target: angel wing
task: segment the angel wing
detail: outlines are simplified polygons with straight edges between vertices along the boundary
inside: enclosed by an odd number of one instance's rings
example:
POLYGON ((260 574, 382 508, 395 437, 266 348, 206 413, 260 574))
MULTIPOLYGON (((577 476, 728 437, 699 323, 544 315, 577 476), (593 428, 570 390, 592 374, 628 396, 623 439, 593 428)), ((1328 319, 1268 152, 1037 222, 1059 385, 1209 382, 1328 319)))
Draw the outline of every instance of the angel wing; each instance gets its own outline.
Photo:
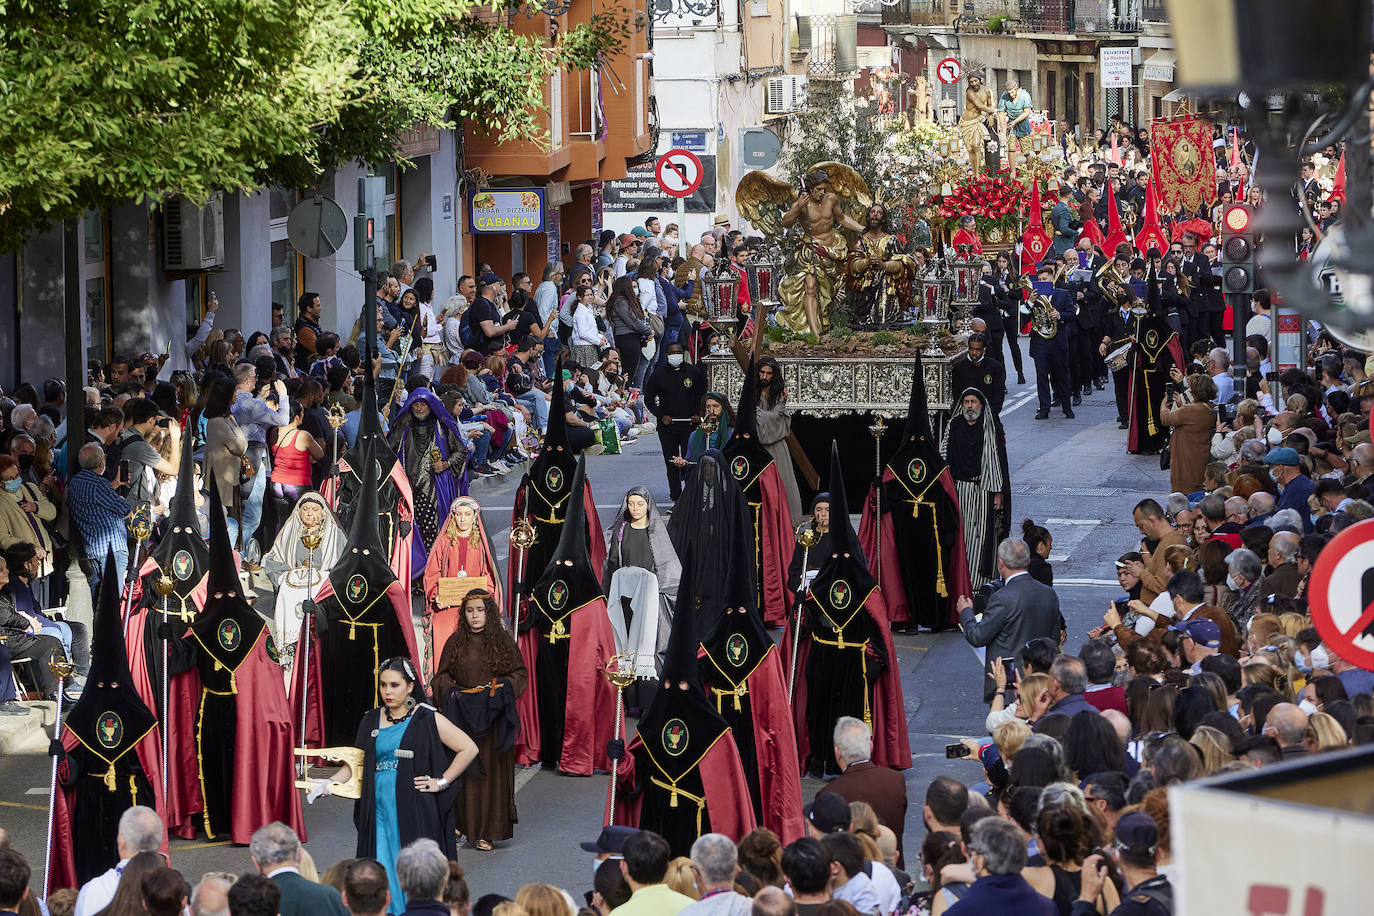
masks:
POLYGON ((827 174, 830 187, 840 199, 842 207, 848 215, 861 225, 865 225, 867 220, 867 210, 872 204, 872 194, 864 178, 851 167, 835 162, 828 161, 814 164, 810 169, 823 171, 827 174))
POLYGON ((751 170, 742 177, 735 190, 735 201, 741 216, 764 233, 765 237, 774 240, 782 239, 784 232, 780 219, 794 201, 797 193, 796 189, 786 182, 760 170, 751 170))

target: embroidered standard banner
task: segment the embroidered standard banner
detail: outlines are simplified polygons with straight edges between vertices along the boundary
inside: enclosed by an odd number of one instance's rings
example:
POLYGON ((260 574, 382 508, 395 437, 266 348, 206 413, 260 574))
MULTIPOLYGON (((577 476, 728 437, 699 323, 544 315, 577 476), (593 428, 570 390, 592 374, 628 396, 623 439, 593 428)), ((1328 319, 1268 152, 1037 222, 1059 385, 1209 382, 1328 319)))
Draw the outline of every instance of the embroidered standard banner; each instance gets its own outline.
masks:
POLYGON ((1211 122, 1199 116, 1186 116, 1180 118, 1152 120, 1150 137, 1153 175, 1159 189, 1160 200, 1167 212, 1174 213, 1181 204, 1187 208, 1190 216, 1198 213, 1202 206, 1210 207, 1218 197, 1212 141, 1214 130, 1211 122))

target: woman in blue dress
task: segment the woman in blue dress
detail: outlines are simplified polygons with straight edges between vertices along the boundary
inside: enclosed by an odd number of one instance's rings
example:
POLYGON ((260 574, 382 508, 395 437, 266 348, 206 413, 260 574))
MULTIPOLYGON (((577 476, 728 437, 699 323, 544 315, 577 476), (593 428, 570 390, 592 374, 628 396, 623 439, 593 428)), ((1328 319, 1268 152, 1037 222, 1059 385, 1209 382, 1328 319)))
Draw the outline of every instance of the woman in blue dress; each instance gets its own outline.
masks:
MULTIPOLYGON (((405 898, 397 880, 395 866, 398 852, 406 845, 420 838, 434 839, 450 860, 456 856, 454 805, 457 789, 456 781, 477 755, 477 747, 470 737, 427 703, 412 660, 403 657, 387 660, 379 669, 378 680, 383 706, 363 715, 354 745, 364 750, 361 798, 355 803, 354 821, 358 832, 356 856, 376 858, 388 871, 391 895, 390 913, 400 913, 406 909, 405 898)), ((346 782, 352 775, 347 764, 331 777, 331 782, 346 782)))

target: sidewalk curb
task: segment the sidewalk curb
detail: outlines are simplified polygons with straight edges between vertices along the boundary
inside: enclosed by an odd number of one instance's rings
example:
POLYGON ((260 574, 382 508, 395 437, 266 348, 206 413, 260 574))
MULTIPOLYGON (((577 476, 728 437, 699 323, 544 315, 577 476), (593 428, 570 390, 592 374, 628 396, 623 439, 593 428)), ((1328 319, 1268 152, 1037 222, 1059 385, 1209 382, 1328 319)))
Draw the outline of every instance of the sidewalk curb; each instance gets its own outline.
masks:
POLYGON ((45 750, 52 733, 52 727, 56 711, 56 703, 46 702, 27 702, 22 704, 31 711, 27 717, 0 717, 0 756, 40 750, 45 750))

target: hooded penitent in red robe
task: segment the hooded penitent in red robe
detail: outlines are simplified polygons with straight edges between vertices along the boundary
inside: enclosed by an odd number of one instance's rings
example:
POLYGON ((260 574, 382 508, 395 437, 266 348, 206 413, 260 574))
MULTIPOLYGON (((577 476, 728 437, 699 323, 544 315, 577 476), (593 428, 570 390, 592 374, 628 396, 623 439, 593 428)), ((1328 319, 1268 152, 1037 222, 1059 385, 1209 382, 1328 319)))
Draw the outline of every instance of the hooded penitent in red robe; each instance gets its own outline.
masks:
POLYGON ((293 773, 293 729, 279 662, 265 621, 246 603, 231 558, 230 542, 217 488, 210 488, 210 543, 212 557, 206 608, 186 636, 193 651, 201 685, 195 730, 195 748, 204 809, 201 824, 210 840, 226 834, 233 843, 247 844, 256 828, 277 820, 289 825, 305 840, 305 830, 293 773))
POLYGON ((370 461, 364 464, 363 483, 344 554, 329 572, 329 577, 313 601, 303 602, 302 631, 293 668, 290 695, 292 720, 296 727, 298 744, 311 747, 350 745, 362 716, 378 705, 377 674, 382 662, 397 657, 418 658, 408 588, 396 589, 397 580, 378 531, 376 464, 370 461))
MULTIPOLYGON (((590 775, 594 769, 610 769, 605 746, 615 732, 616 692, 600 671, 616 654, 615 638, 609 620, 601 584, 588 556, 583 502, 572 500, 556 549, 530 590, 528 610, 519 624, 517 642, 529 675, 529 685, 516 702, 521 730, 515 744, 516 762, 525 765, 543 764, 573 775, 590 775)), ((571 492, 581 492, 585 479, 585 461, 579 458, 571 482, 571 492)))
POLYGON ((782 643, 783 655, 790 658, 793 639, 800 638, 798 670, 794 694, 794 714, 801 762, 810 771, 838 773, 831 738, 835 721, 844 714, 862 719, 871 727, 874 740, 872 759, 874 764, 903 770, 911 766, 911 757, 897 659, 881 594, 858 545, 858 539, 843 507, 847 506, 838 449, 832 444, 831 477, 832 509, 831 555, 822 565, 806 594, 800 635, 789 630, 782 643))
POLYGON ((785 626, 791 602, 787 586, 787 572, 794 544, 789 505, 785 489, 772 455, 758 439, 756 424, 757 402, 757 371, 751 358, 742 388, 735 424, 722 451, 730 472, 745 495, 750 512, 753 541, 745 550, 754 557, 755 603, 768 626, 785 626))
POLYGON ((774 831, 785 845, 805 835, 795 728, 791 715, 781 654, 766 632, 756 610, 749 606, 746 576, 732 576, 732 583, 744 585, 714 628, 701 643, 698 656, 699 667, 711 705, 730 728, 741 760, 756 822, 774 831))
POLYGON ((533 545, 523 551, 511 544, 507 565, 507 611, 517 628, 525 613, 516 603, 529 596, 533 583, 539 579, 558 545, 573 493, 580 493, 590 561, 594 570, 601 570, 605 567, 606 547, 589 481, 584 480, 580 491, 572 485, 578 462, 569 445, 566 427, 566 393, 560 383, 552 388, 547 428, 539 454, 517 488, 511 518, 512 528, 523 520, 534 529, 536 536, 533 545))
POLYGON ((960 597, 972 597, 958 498, 948 466, 940 453, 929 424, 922 360, 916 355, 909 409, 901 446, 888 461, 880 484, 870 487, 859 529, 859 540, 870 568, 880 586, 890 622, 899 628, 923 627, 934 631, 958 624, 957 602, 960 597))
MULTIPOLYGON (((755 828, 758 819, 734 732, 705 694, 697 654, 700 645, 695 634, 695 613, 675 613, 662 667, 660 687, 638 725, 637 732, 618 765, 615 811, 606 810, 616 823, 653 831, 667 840, 672 856, 689 855, 692 842, 707 832, 720 833, 735 841, 755 828)), ((679 592, 679 610, 698 607, 688 576, 679 592)), ((799 796, 799 782, 794 769, 790 779, 799 796)))
POLYGON ((64 751, 59 761, 56 790, 52 808, 53 822, 48 890, 81 885, 118 864, 116 838, 119 819, 127 809, 138 804, 154 807, 160 817, 166 815, 162 797, 157 719, 132 686, 122 632, 121 607, 112 554, 108 557, 95 612, 92 639, 92 665, 83 695, 65 716, 60 738, 64 751))

